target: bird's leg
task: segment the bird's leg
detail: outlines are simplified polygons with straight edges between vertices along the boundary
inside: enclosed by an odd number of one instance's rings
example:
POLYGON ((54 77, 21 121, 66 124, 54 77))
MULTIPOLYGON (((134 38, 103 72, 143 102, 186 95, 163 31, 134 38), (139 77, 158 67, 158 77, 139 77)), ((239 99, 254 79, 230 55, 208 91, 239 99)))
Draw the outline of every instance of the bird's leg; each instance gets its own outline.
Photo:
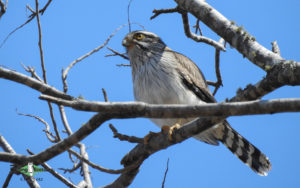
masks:
POLYGON ((161 127, 161 132, 154 132, 150 131, 144 138, 144 144, 148 144, 149 140, 154 136, 158 136, 162 134, 167 134, 168 136, 168 140, 172 142, 173 140, 172 135, 173 137, 173 133, 176 129, 180 128, 181 124, 181 119, 179 119, 175 124, 171 126, 165 125, 161 127))
POLYGON ((169 142, 170 140, 172 143, 173 139, 173 133, 176 129, 180 128, 181 124, 181 119, 179 119, 175 124, 171 126, 167 126, 167 125, 162 126, 161 131, 163 133, 168 135, 169 142))

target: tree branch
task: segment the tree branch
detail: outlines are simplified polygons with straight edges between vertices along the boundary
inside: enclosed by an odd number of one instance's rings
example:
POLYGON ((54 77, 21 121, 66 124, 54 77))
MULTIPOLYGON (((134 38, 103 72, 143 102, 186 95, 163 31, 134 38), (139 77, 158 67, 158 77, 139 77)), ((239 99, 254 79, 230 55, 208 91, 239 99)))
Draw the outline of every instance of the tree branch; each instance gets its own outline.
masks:
POLYGON ((41 95, 39 99, 47 100, 57 104, 71 107, 76 110, 98 112, 109 113, 112 118, 133 118, 137 117, 158 118, 183 118, 205 116, 238 116, 243 115, 266 114, 270 114, 284 112, 300 112, 300 98, 283 99, 261 100, 240 102, 220 103, 210 103, 198 105, 179 105, 175 104, 165 105, 149 104, 141 102, 109 102, 111 103, 104 102, 88 101, 80 99, 71 101, 64 100, 49 96, 41 95))
POLYGON ((219 12, 209 5, 206 1, 194 0, 174 0, 178 5, 181 8, 189 12, 204 23, 215 32, 220 36, 226 40, 231 46, 235 48, 252 62, 264 70, 266 70, 268 67, 272 67, 273 65, 283 61, 283 58, 269 50, 264 47, 254 40, 256 39, 242 28, 237 26, 226 18, 219 12))
POLYGON ((126 24, 124 24, 122 25, 116 29, 115 30, 105 41, 104 43, 91 51, 84 55, 78 58, 72 62, 70 64, 63 72, 62 74, 62 78, 64 87, 64 92, 66 93, 68 89, 66 80, 68 75, 68 73, 72 67, 78 63, 79 62, 96 52, 103 48, 103 47, 107 45, 110 40, 119 30, 123 28, 126 24))
POLYGON ((23 74, 12 70, 6 69, 0 66, 0 78, 2 78, 16 82, 27 86, 42 93, 49 95, 54 96, 68 100, 72 100, 73 98, 73 97, 62 92, 53 87, 43 83, 35 79, 23 74))

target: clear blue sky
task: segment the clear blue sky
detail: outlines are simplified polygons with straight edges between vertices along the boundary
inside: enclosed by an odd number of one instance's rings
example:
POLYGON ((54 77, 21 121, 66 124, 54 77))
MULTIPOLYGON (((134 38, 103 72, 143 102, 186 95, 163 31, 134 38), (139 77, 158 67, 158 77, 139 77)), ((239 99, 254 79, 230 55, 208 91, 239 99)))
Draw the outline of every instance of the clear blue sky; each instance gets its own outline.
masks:
MULTIPOLYGON (((190 139, 153 155, 143 163, 137 176, 131 186, 135 188, 148 187, 160 187, 166 166, 167 159, 170 158, 168 175, 165 184, 166 188, 183 187, 273 187, 300 187, 300 148, 300 113, 285 113, 269 115, 234 117, 228 119, 234 128, 264 152, 271 160, 273 167, 267 178, 258 176, 242 163, 223 146, 215 147, 190 139)), ((61 69, 67 67, 70 62, 100 45, 118 27, 127 22, 127 0, 112 0, 110 1, 53 1, 41 19, 43 34, 43 46, 49 84, 62 90, 61 69)), ((220 1, 206 0, 230 20, 234 20, 236 24, 241 25, 263 45, 271 50, 271 42, 277 40, 284 58, 300 61, 299 45, 300 41, 299 33, 300 29, 299 15, 300 1, 296 0, 282 1, 264 0, 241 1, 233 0, 220 1)), ((0 103, 0 132, 9 142, 18 154, 26 154, 26 147, 37 153, 51 145, 42 131, 45 127, 34 119, 17 115, 16 111, 38 115, 51 123, 46 103, 38 99, 39 93, 22 85, 0 79, 1 98, 0 103)), ((105 88, 111 101, 133 101, 133 97, 130 68, 115 65, 128 62, 119 57, 106 58, 103 56, 110 53, 106 48, 80 63, 70 71, 68 81, 71 95, 76 96, 83 95, 85 99, 102 101, 101 88, 105 88)), ((148 30, 157 33, 169 47, 190 57, 202 70, 208 80, 215 80, 214 65, 214 49, 206 44, 193 42, 185 37, 180 15, 176 14, 162 15, 153 20, 149 20, 153 9, 170 8, 176 5, 172 0, 159 1, 133 0, 130 13, 131 21, 140 23, 148 30)), ((38 46, 37 24, 35 20, 11 36, 0 50, 0 64, 26 74, 20 63, 35 67, 41 76, 38 46)), ((221 71, 225 86, 219 90, 216 97, 219 102, 235 95, 236 90, 258 81, 266 74, 228 46, 227 52, 221 54, 221 71)), ((90 160, 107 168, 120 169, 119 161, 134 145, 114 139, 107 122, 82 142, 88 147, 90 160)), ((30 12, 25 9, 26 3, 34 8, 34 1, 15 1, 9 0, 7 13, 0 19, 0 41, 4 39, 8 33, 25 21, 30 12)), ((110 120, 121 133, 142 137, 150 131, 159 131, 159 128, 146 119, 110 120)), ((69 121, 74 132, 94 114, 92 113, 80 112, 66 108, 69 121)), ((300 97, 300 87, 283 87, 264 97, 266 99, 300 97)), ((119 176, 102 173, 91 169, 93 185, 98 187, 109 183, 119 176)), ((39 182, 42 187, 65 187, 45 171, 35 176, 43 179, 39 182)), ((125 51, 121 45, 121 41, 128 31, 127 26, 117 33, 107 46, 121 52, 125 51)), ((56 170, 60 167, 71 168, 67 155, 63 154, 47 162, 56 170)), ((9 164, 0 162, 0 184, 2 185, 9 171, 9 164)), ((9 187, 25 187, 24 181, 20 181, 20 176, 14 176, 9 187)), ((204 35, 218 40, 216 35, 201 23, 201 27, 204 35)), ((81 179, 78 172, 71 174, 64 174, 77 184, 81 179)), ((56 105, 55 107, 56 118, 60 131, 62 126, 56 105)), ((190 26, 196 22, 190 16, 190 26)), ((138 25, 133 25, 134 30, 141 29, 138 25)), ((41 1, 41 7, 47 1, 41 1)))

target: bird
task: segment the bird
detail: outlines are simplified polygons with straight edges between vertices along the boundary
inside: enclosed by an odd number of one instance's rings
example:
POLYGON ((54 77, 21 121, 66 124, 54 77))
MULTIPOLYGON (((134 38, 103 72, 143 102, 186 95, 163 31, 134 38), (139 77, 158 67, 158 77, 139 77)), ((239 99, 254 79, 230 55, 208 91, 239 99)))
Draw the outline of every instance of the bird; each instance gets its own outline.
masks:
MULTIPOLYGON (((151 104, 182 104, 199 105, 207 103, 216 103, 216 100, 210 91, 207 83, 203 74, 197 65, 187 57, 170 49, 162 40, 159 36, 154 33, 147 31, 134 31, 127 34, 122 41, 122 45, 125 47, 130 63, 132 76, 134 97, 136 101, 145 102, 151 104)), ((269 158, 231 127, 228 121, 226 120, 194 136, 195 140, 196 139, 212 145, 219 145, 219 142, 223 143, 228 149, 255 172, 262 176, 266 176, 271 169, 271 164, 269 158)), ((151 118, 150 120, 163 129, 165 127, 171 127, 175 124, 177 128, 195 119, 196 118, 151 118)))

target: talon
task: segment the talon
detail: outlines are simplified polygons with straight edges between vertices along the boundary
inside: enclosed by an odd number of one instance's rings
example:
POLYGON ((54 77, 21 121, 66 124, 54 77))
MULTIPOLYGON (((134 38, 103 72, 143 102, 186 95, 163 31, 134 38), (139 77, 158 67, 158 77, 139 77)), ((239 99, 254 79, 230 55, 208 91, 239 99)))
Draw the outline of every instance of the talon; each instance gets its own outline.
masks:
POLYGON ((144 138, 144 144, 147 145, 148 144, 150 139, 154 136, 157 136, 161 134, 161 132, 158 132, 158 133, 150 131, 144 138))
POLYGON ((180 128, 180 124, 178 123, 174 124, 176 125, 171 126, 171 127, 166 125, 161 127, 161 132, 168 135, 168 139, 171 143, 173 140, 173 133, 176 129, 180 128))

